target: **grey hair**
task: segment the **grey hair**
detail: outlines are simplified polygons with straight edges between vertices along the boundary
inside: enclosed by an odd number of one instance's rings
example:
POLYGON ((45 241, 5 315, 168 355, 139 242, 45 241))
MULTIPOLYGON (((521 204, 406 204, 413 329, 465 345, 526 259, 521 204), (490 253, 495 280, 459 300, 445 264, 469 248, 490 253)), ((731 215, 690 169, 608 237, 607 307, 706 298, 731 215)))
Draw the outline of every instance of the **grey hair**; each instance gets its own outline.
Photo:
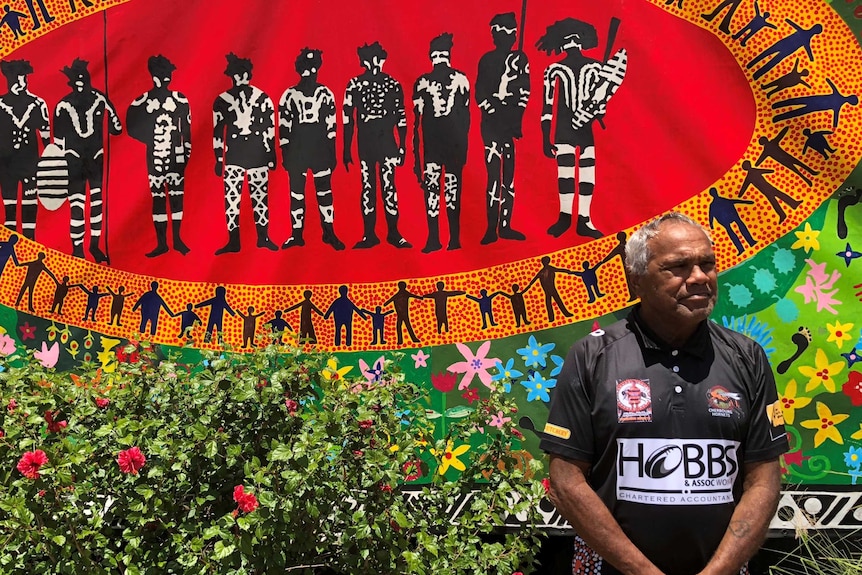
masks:
POLYGON ((647 243, 658 234, 662 225, 666 222, 673 222, 692 226, 700 229, 711 242, 711 236, 705 228, 688 216, 679 212, 671 211, 649 222, 634 232, 626 243, 625 252, 626 271, 633 276, 643 276, 646 272, 648 263, 652 255, 647 243))

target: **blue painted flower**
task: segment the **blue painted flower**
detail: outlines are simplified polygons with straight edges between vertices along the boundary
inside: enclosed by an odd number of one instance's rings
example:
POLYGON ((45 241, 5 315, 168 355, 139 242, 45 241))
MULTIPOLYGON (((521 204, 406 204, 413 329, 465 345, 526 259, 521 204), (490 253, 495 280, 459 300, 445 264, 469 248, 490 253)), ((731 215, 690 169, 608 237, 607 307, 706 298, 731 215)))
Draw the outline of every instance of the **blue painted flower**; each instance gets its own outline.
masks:
POLYGON ((553 363, 555 367, 550 373, 550 377, 556 377, 561 373, 564 361, 564 358, 557 355, 552 355, 550 358, 553 363))
POLYGON ((520 354, 527 367, 537 367, 546 368, 546 360, 548 353, 554 349, 555 343, 539 344, 536 339, 532 334, 529 338, 527 347, 517 349, 516 351, 520 354))
POLYGON ((539 372, 534 371, 530 373, 527 381, 521 383, 528 391, 527 401, 534 401, 540 399, 546 403, 550 401, 548 390, 556 386, 556 380, 546 380, 539 372))
POLYGON ((852 260, 862 257, 862 253, 856 251, 852 249, 850 243, 846 243, 846 248, 842 251, 835 254, 844 259, 846 267, 850 267, 849 266, 852 260))
POLYGON ((501 361, 496 361, 495 366, 498 372, 497 374, 492 375, 492 381, 499 381, 505 379, 514 379, 523 376, 523 373, 515 369, 514 368, 514 358, 509 358, 505 366, 504 367, 501 361))
POLYGON ((839 354, 844 357, 848 364, 848 368, 850 368, 856 363, 862 360, 862 355, 855 346, 850 352, 846 353, 839 354))
POLYGON ((862 468, 862 447, 850 446, 848 451, 844 453, 844 461, 849 470, 853 470, 859 472, 862 468))

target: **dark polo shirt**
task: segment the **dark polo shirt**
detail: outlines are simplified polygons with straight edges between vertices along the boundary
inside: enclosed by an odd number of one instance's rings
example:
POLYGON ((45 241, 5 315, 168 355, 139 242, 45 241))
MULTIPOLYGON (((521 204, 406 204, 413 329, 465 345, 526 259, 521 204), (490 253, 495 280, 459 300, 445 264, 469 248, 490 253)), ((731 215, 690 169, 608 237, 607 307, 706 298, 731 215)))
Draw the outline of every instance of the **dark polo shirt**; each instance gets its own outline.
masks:
MULTIPOLYGON (((723 536, 742 491, 744 464, 776 458, 788 448, 772 370, 763 350, 755 341, 707 320, 682 348, 667 346, 639 320, 638 305, 626 319, 592 333, 571 346, 557 383, 540 447, 547 452, 592 464, 588 480, 634 544, 667 575, 696 573, 707 563, 723 536)), ((601 575, 619 573, 605 564, 601 575)))

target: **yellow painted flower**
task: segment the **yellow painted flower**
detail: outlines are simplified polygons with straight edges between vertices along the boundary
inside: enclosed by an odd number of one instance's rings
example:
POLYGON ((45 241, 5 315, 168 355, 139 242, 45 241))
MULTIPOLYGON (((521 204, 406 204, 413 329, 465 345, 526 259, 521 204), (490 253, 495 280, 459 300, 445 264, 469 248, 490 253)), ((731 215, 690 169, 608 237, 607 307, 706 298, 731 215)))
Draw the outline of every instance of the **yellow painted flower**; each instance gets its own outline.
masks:
POLYGON ((804 230, 800 231, 794 232, 798 239, 792 244, 791 249, 803 248, 808 254, 812 249, 817 252, 820 248, 819 239, 820 231, 812 229, 810 223, 806 222, 804 230))
POLYGON ((816 405, 817 414, 819 419, 808 420, 801 422, 801 426, 808 429, 816 429, 814 441, 815 448, 820 446, 827 438, 839 444, 843 444, 843 439, 836 426, 850 416, 846 414, 833 414, 828 406, 821 402, 817 402, 816 405))
POLYGON ((830 332, 826 342, 835 342, 838 349, 842 349, 845 342, 852 339, 850 332, 855 325, 851 323, 843 324, 837 321, 833 324, 827 324, 827 330, 830 332))
POLYGON ((844 369, 845 362, 841 361, 835 362, 830 364, 827 355, 822 349, 818 348, 815 355, 815 366, 800 366, 798 369, 803 375, 810 378, 804 391, 808 392, 816 388, 821 384, 831 393, 835 393, 836 389, 836 385, 833 378, 844 369))
POLYGON ((467 452, 470 448, 469 444, 465 444, 453 449, 454 445, 452 441, 448 441, 445 451, 441 452, 433 448, 429 450, 434 456, 440 458, 440 466, 438 472, 441 475, 445 474, 450 466, 459 471, 463 471, 467 468, 464 463, 457 457, 467 452))
POLYGON ((352 366, 346 366, 339 369, 337 361, 334 357, 327 360, 327 366, 322 371, 323 378, 329 381, 337 381, 342 380, 344 376, 352 370, 352 366))
POLYGON ((862 440, 862 423, 860 423, 860 429, 851 435, 851 438, 855 440, 862 440))
POLYGON ((797 383, 795 379, 791 379, 786 386, 785 390, 779 399, 782 409, 785 421, 789 424, 793 424, 795 417, 795 410, 800 409, 806 406, 811 402, 811 398, 805 397, 797 397, 797 383))

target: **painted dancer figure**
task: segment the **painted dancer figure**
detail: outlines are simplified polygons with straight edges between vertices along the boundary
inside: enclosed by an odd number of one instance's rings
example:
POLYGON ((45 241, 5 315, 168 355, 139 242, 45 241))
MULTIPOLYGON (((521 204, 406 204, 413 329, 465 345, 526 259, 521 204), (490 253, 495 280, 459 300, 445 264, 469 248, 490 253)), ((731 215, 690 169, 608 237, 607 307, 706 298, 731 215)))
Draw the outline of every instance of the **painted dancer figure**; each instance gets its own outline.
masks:
POLYGON ((545 304, 549 322, 555 321, 555 314, 553 303, 556 303, 562 314, 567 318, 573 315, 566 307, 560 296, 556 286, 556 278, 557 274, 572 274, 571 270, 561 268, 551 265, 551 259, 548 255, 541 258, 542 266, 528 284, 524 290, 526 293, 537 281, 545 294, 545 304))
POLYGON ((34 239, 38 204, 36 174, 40 151, 40 143, 42 148, 48 145, 50 136, 48 107, 43 99, 29 92, 27 76, 33 73, 33 68, 27 60, 4 61, 0 61, 0 71, 6 78, 9 91, 0 97, 0 183, 5 211, 4 225, 8 228, 20 231, 26 238, 34 239), (20 225, 17 211, 19 200, 21 204, 20 225))
POLYGON ((28 262, 21 262, 20 266, 28 268, 16 299, 15 306, 19 306, 25 294, 27 294, 28 309, 30 313, 34 313, 33 296, 39 277, 44 273, 57 284, 57 278, 44 262, 46 256, 46 252, 39 252, 36 259, 28 262))
POLYGON ((778 216, 778 224, 782 223, 787 216, 780 202, 783 202, 792 209, 796 209, 802 202, 794 198, 778 188, 773 184, 767 180, 765 176, 774 172, 774 170, 762 168, 758 168, 752 165, 748 159, 742 163, 742 167, 747 173, 737 197, 742 197, 750 186, 761 193, 767 200, 778 216))
POLYGON ((814 151, 821 155, 824 160, 828 160, 831 154, 835 153, 837 149, 831 146, 827 138, 835 132, 827 130, 812 131, 810 128, 804 128, 802 132, 806 139, 803 147, 802 154, 805 155, 809 149, 814 151))
POLYGON ((8 4, 3 7, 4 13, 0 21, 0 30, 4 26, 8 26, 12 32, 15 40, 22 38, 26 35, 26 32, 22 31, 21 24, 21 19, 28 19, 27 15, 16 10, 12 10, 8 4))
POLYGON ((313 292, 310 290, 303 291, 303 300, 286 309, 284 313, 289 313, 299 308, 300 312, 299 339, 300 343, 316 344, 317 340, 313 320, 312 312, 322 317, 325 314, 312 301, 313 292))
POLYGON ((403 344, 403 335, 402 330, 405 329, 414 344, 420 341, 413 329, 410 320, 409 306, 411 299, 422 299, 421 295, 414 294, 407 289, 407 283, 404 281, 399 281, 397 285, 398 289, 392 296, 383 303, 383 306, 393 305, 396 317, 397 344, 403 344))
POLYGON ((745 248, 742 244, 739 236, 734 230, 732 224, 736 224, 737 228, 749 247, 753 247, 757 242, 753 237, 739 214, 736 205, 752 205, 754 200, 746 200, 727 198, 720 195, 716 187, 711 187, 709 191, 712 198, 709 209, 709 229, 715 229, 716 224, 724 229, 740 255, 744 252, 745 248))
POLYGON ((765 28, 776 29, 778 28, 768 21, 771 15, 768 11, 761 12, 759 2, 755 0, 754 4, 755 16, 743 27, 731 36, 735 40, 739 40, 741 46, 746 46, 747 41, 759 32, 765 28))
MULTIPOLYGON (((34 0, 25 0, 33 21, 33 31, 40 29, 43 23, 39 18, 36 10, 36 6, 34 6, 34 0)), ((49 24, 55 20, 48 10, 45 5, 44 0, 35 0, 38 6, 45 24, 49 24)))
POLYGON ((766 93, 767 98, 771 97, 781 91, 800 85, 810 88, 812 87, 805 79, 811 73, 807 68, 799 69, 799 59, 797 58, 794 63, 792 70, 770 82, 760 86, 766 93))
POLYGON ((463 295, 467 292, 460 290, 446 290, 444 281, 438 281, 436 284, 436 290, 422 296, 425 299, 430 299, 434 301, 436 323, 438 334, 443 333, 443 331, 449 332, 448 307, 448 302, 449 298, 463 295))
POLYGON ((832 117, 832 127, 837 128, 839 122, 841 109, 846 105, 855 106, 859 104, 859 97, 855 94, 843 95, 829 77, 825 79, 831 91, 827 93, 789 98, 773 103, 771 108, 775 110, 785 107, 793 107, 793 109, 776 114, 772 119, 774 124, 782 121, 820 112, 829 112, 832 117))
POLYGON ((274 251, 279 248, 269 239, 268 172, 275 170, 275 110, 271 99, 258 88, 250 84, 253 65, 251 60, 230 53, 226 56, 227 66, 224 72, 232 80, 232 87, 218 96, 213 104, 215 168, 216 176, 224 178, 225 206, 225 215, 229 239, 223 247, 216 251, 216 255, 238 252, 241 248, 239 222, 240 207, 243 185, 247 178, 257 234, 257 247, 264 248, 274 251))
POLYGON ((790 25, 794 30, 791 34, 777 41, 746 64, 746 69, 750 70, 759 63, 764 62, 752 75, 753 79, 757 81, 785 59, 790 57, 800 49, 804 49, 809 59, 814 60, 811 44, 813 37, 823 32, 822 24, 816 24, 810 28, 803 28, 789 19, 785 19, 786 23, 790 25))
POLYGON ((414 172, 424 192, 428 234, 427 242, 422 251, 428 253, 441 249, 439 229, 439 220, 441 209, 441 196, 445 203, 449 232, 448 250, 460 249, 460 216, 463 167, 466 163, 470 120, 470 86, 466 75, 451 67, 452 34, 444 33, 431 40, 429 48, 429 57, 433 65, 432 71, 419 77, 413 87, 413 97, 414 129, 413 134, 414 172))
POLYGON ((340 346, 342 342, 342 330, 345 334, 344 344, 348 347, 352 345, 352 332, 353 318, 354 314, 358 314, 362 319, 366 318, 364 310, 360 308, 350 299, 348 294, 349 288, 345 285, 341 285, 338 290, 339 292, 339 297, 335 298, 323 316, 325 320, 332 316, 333 318, 335 331, 334 342, 336 346, 340 346))
POLYGON ((153 88, 133 101, 128 110, 126 120, 129 135, 146 144, 149 188, 152 196, 152 217, 156 235, 157 246, 145 256, 154 257, 168 252, 167 234, 169 221, 171 225, 174 249, 184 255, 190 251, 181 238, 180 229, 183 217, 185 171, 191 152, 191 114, 189 102, 183 94, 169 89, 175 67, 165 56, 158 55, 148 58, 148 70, 152 78, 153 88))
POLYGON ((198 303, 193 307, 196 309, 209 307, 210 311, 205 333, 204 342, 207 343, 211 341, 214 332, 217 332, 218 343, 223 344, 223 323, 224 313, 226 312, 231 316, 236 316, 236 313, 226 299, 226 288, 223 286, 216 286, 213 297, 198 303))
POLYGON ((122 312, 125 306, 126 299, 135 295, 134 291, 130 293, 125 292, 125 286, 119 286, 115 293, 111 286, 107 286, 107 290, 111 296, 110 318, 109 325, 122 326, 121 321, 122 312))
POLYGON ((811 187, 812 181, 803 171, 812 176, 816 176, 820 173, 813 169, 781 147, 781 142, 784 137, 789 131, 789 127, 784 127, 777 135, 770 139, 765 136, 761 136, 757 142, 762 146, 762 151, 755 162, 755 166, 760 166, 766 159, 770 159, 785 167, 797 175, 811 187))
POLYGON ((106 136, 104 130, 106 115, 109 135, 119 135, 122 131, 122 125, 114 106, 103 93, 93 88, 88 68, 88 62, 76 58, 69 67, 65 67, 62 71, 68 78, 72 91, 59 102, 54 112, 54 142, 64 153, 68 164, 69 184, 69 198, 71 214, 70 233, 73 248, 72 256, 84 258, 84 237, 88 223, 90 232, 89 251, 97 263, 107 262, 108 258, 99 245, 101 240, 103 223, 103 190, 105 163, 104 152, 106 136), (89 222, 85 221, 85 207, 89 199, 89 222))
POLYGON ((343 162, 346 170, 353 162, 351 150, 355 131, 362 177, 361 207, 364 229, 363 239, 355 245, 354 249, 370 248, 380 243, 375 231, 377 208, 377 181, 379 177, 387 227, 387 242, 399 248, 409 248, 413 246, 399 233, 397 226, 399 215, 397 193, 395 185, 395 169, 404 164, 406 131, 407 129, 403 90, 400 84, 382 70, 388 54, 379 43, 359 47, 357 51, 361 65, 366 69, 364 73, 351 79, 346 89, 343 106, 344 141, 343 162))
POLYGON ((593 238, 603 237, 591 222, 591 206, 596 179, 596 156, 593 132, 593 124, 605 114, 607 104, 624 78, 627 62, 626 50, 620 49, 606 64, 583 55, 582 51, 597 47, 598 41, 595 28, 590 24, 569 17, 551 25, 537 43, 537 47, 548 54, 566 52, 566 58, 547 67, 544 74, 544 103, 541 121, 545 155, 557 161, 560 210, 558 221, 547 230, 550 235, 558 238, 570 227, 576 191, 578 196, 576 232, 580 235, 593 238), (552 137, 551 129, 554 118, 556 126, 552 137))
POLYGON ((344 245, 335 234, 333 198, 331 181, 332 173, 337 164, 336 155, 336 109, 334 95, 328 88, 317 81, 318 73, 322 64, 322 51, 304 48, 296 59, 295 68, 301 78, 298 84, 288 89, 282 94, 279 104, 279 144, 282 150, 283 166, 290 176, 290 209, 292 224, 292 235, 282 244, 282 249, 304 245, 303 233, 306 213, 306 181, 308 170, 312 173, 323 235, 322 240, 337 250, 344 250, 344 245))
POLYGON ((159 316, 163 308, 169 315, 174 316, 174 314, 158 292, 159 283, 155 280, 151 282, 151 289, 141 295, 133 306, 132 311, 140 309, 141 319, 139 330, 140 333, 145 333, 149 324, 149 335, 156 335, 159 316))
POLYGON ((512 228, 514 203, 515 139, 521 139, 523 115, 530 95, 529 63, 526 55, 521 49, 513 49, 517 34, 515 13, 496 14, 489 23, 495 49, 483 55, 479 62, 475 86, 475 98, 481 113, 480 129, 483 140, 487 175, 486 202, 487 229, 481 241, 483 245, 491 243, 500 238, 514 240, 525 240, 524 234, 512 228))

